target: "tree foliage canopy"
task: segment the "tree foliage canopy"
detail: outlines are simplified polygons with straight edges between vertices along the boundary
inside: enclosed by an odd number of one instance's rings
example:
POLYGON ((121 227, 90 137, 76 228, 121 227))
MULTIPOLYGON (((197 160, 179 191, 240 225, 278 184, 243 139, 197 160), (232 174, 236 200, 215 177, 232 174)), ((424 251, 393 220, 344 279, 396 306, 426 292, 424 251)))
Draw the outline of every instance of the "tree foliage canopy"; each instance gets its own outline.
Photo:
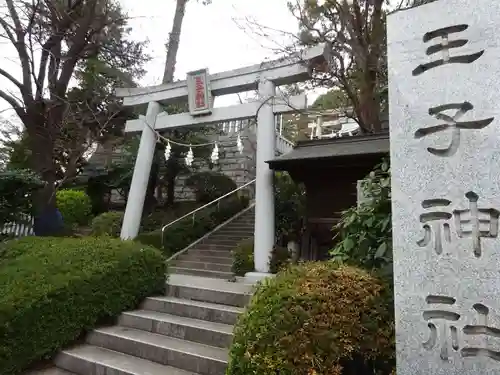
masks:
POLYGON ((316 83, 322 86, 339 88, 344 92, 352 107, 357 121, 364 132, 375 132, 381 129, 381 121, 380 117, 382 97, 386 83, 386 67, 385 50, 386 40, 384 0, 365 1, 361 0, 328 0, 321 2, 314 0, 296 0, 288 3, 290 10, 299 21, 299 44, 308 46, 325 42, 330 44, 332 48, 331 57, 327 71, 316 75, 316 83))
POLYGON ((290 11, 299 21, 298 46, 311 46, 320 43, 329 43, 333 49, 327 71, 316 74, 314 84, 333 89, 318 102, 316 108, 325 109, 325 105, 343 106, 348 109, 349 116, 355 119, 364 133, 373 133, 381 130, 383 118, 388 106, 386 39, 386 18, 388 13, 426 4, 436 0, 293 0, 288 3, 290 11))
POLYGON ((31 155, 31 166, 48 184, 37 200, 38 209, 54 204, 54 189, 61 167, 68 178, 77 173, 82 156, 95 141, 122 125, 127 114, 111 99, 112 87, 126 83, 130 86, 133 78, 139 77, 144 73, 142 66, 148 58, 144 53, 144 42, 129 40, 130 29, 127 25, 127 17, 116 0, 74 0, 70 1, 54 0, 7 0, 0 16, 0 37, 8 41, 17 53, 20 71, 8 71, 0 67, 0 74, 18 93, 12 93, 0 88, 0 97, 13 108, 25 126, 31 155))
POLYGON ((30 197, 33 192, 43 186, 43 183, 37 175, 30 171, 26 170, 9 170, 0 172, 0 227, 7 223, 21 222, 29 220, 32 210, 30 197))

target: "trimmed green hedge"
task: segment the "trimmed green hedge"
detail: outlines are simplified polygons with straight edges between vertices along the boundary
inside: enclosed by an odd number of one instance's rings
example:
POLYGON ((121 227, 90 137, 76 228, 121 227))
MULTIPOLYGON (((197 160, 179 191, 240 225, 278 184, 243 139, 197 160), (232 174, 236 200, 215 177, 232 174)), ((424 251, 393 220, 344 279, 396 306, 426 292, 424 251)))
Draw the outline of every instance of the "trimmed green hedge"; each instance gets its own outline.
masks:
POLYGON ((91 227, 92 231, 91 234, 95 236, 110 236, 115 238, 119 237, 123 221, 124 216, 124 212, 110 211, 101 214, 97 216, 92 220, 91 227))
POLYGON ((0 274, 0 374, 5 375, 17 374, 34 362, 47 357, 74 341, 85 331, 91 329, 100 321, 117 315, 122 311, 133 308, 146 296, 163 292, 166 272, 164 259, 159 251, 132 241, 124 242, 106 237, 94 238, 55 238, 28 237, 1 245, 0 274))
POLYGON ((246 375, 250 374, 269 375, 296 375, 313 374, 350 375, 356 374, 375 375, 390 374, 395 365, 394 324, 392 293, 391 285, 361 269, 343 266, 339 267, 330 262, 314 262, 288 268, 275 277, 264 280, 254 294, 250 304, 235 327, 227 375, 246 375))
POLYGON ((209 207, 195 214, 194 222, 191 216, 184 219, 174 224, 165 230, 165 235, 162 248, 162 234, 161 229, 151 232, 142 233, 137 236, 136 241, 162 249, 166 256, 172 255, 186 247, 245 208, 248 204, 248 199, 231 199, 223 200, 219 207, 209 207))

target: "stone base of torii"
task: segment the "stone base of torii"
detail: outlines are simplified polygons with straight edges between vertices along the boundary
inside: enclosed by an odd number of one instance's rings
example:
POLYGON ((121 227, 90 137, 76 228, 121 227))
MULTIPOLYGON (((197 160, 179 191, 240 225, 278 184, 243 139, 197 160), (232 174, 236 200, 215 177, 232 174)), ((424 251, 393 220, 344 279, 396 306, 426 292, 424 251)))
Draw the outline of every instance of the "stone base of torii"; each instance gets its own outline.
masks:
POLYGON ((275 114, 307 109, 306 99, 303 95, 287 98, 276 97, 276 87, 303 81, 310 79, 312 70, 316 66, 324 66, 328 58, 329 48, 325 45, 318 45, 291 58, 278 60, 216 74, 204 76, 206 102, 213 103, 212 97, 254 90, 258 90, 259 101, 220 108, 206 108, 200 116, 193 107, 200 93, 192 91, 188 76, 188 80, 157 86, 141 88, 116 88, 116 96, 122 98, 124 106, 148 105, 146 115, 134 120, 127 121, 125 131, 142 133, 121 232, 122 240, 134 239, 138 234, 157 138, 156 131, 179 127, 219 123, 224 121, 245 119, 257 117, 257 138, 254 252, 255 272, 248 274, 249 279, 253 281, 269 275, 269 262, 275 239, 274 184, 274 173, 266 162, 275 157, 275 114), (162 105, 189 99, 191 112, 170 115, 160 110, 162 105))

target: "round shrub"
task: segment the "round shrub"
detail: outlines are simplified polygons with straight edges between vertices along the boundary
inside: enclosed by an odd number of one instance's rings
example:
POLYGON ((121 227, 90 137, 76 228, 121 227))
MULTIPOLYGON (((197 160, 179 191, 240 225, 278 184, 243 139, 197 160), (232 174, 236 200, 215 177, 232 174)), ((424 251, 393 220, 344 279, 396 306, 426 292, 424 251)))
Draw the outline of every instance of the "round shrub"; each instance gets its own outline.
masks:
POLYGON ((212 172, 202 172, 190 176, 186 181, 186 185, 194 191, 197 201, 201 203, 208 203, 236 189, 237 187, 236 183, 230 178, 224 174, 212 172))
POLYGON ((360 269, 344 266, 337 267, 332 262, 306 264, 290 267, 273 278, 265 280, 257 289, 249 306, 236 324, 227 375, 257 374, 262 375, 292 375, 315 374, 333 375, 390 374, 394 364, 394 320, 391 288, 386 287, 383 281, 360 269))
MULTIPOLYGON (((254 272, 254 238, 250 237, 240 242, 235 249, 232 250, 232 272, 237 276, 243 276, 248 272, 254 272)), ((269 260, 270 272, 274 275, 289 263, 290 259, 289 253, 287 248, 278 246, 274 246, 269 260)))
POLYGON ((232 252, 232 272, 237 276, 244 276, 248 272, 254 271, 254 241, 253 237, 241 241, 236 248, 232 252))
POLYGON ((95 217, 92 221, 91 226, 92 231, 91 234, 95 236, 104 236, 119 237, 124 216, 123 212, 110 211, 99 215, 95 217))
POLYGON ((65 225, 70 226, 87 224, 91 215, 92 205, 91 200, 85 192, 77 190, 68 189, 58 190, 56 194, 57 206, 62 215, 65 225))

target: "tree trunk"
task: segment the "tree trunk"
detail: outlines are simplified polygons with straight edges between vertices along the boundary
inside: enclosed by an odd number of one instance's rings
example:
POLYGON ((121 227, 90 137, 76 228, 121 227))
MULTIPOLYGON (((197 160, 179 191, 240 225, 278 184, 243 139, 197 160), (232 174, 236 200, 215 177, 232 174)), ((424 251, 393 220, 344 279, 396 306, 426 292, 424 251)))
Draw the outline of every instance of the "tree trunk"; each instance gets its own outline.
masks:
MULTIPOLYGON (((167 52, 163 78, 161 82, 165 84, 173 82, 177 55, 180 43, 180 38, 183 21, 185 15, 185 11, 188 0, 177 0, 173 23, 167 46, 167 52)), ((162 149, 156 145, 156 150, 153 161, 157 168, 152 168, 151 172, 150 185, 147 190, 146 201, 148 204, 145 208, 151 210, 151 206, 149 204, 155 204, 161 200, 159 199, 155 199, 155 191, 157 191, 158 198, 161 198, 162 190, 159 174, 161 169, 159 166, 163 157, 162 149)), ((167 200, 166 205, 173 205, 174 201, 176 172, 172 177, 167 178, 167 200)))
POLYGON ((380 111, 380 106, 376 83, 377 72, 370 69, 368 69, 365 74, 364 81, 360 90, 360 99, 359 103, 360 107, 360 120, 363 124, 363 128, 372 133, 378 132, 381 130, 380 111))
POLYGON ((154 153, 152 165, 149 178, 148 186, 146 191, 145 204, 143 209, 143 213, 147 213, 151 212, 155 208, 157 201, 155 195, 156 187, 159 180, 159 170, 160 172, 159 164, 159 160, 158 143, 155 146, 155 153, 154 153))
POLYGON ((171 208, 174 204, 175 200, 175 184, 176 176, 173 174, 169 173, 168 172, 166 181, 167 185, 167 191, 166 206, 171 208))
POLYGON ((166 198, 165 206, 169 207, 174 205, 175 201, 175 187, 176 179, 180 172, 179 163, 180 162, 173 154, 166 163, 166 167, 165 180, 167 197, 166 198))
POLYGON ((156 199, 158 203, 162 202, 163 198, 163 185, 161 180, 159 180, 157 184, 155 193, 156 199))
POLYGON ((30 163, 33 169, 41 178, 45 182, 45 186, 34 194, 33 204, 35 219, 35 235, 57 235, 62 229, 62 223, 56 212, 56 188, 57 172, 53 153, 55 145, 55 139, 57 135, 50 129, 57 129, 52 121, 57 121, 55 117, 44 118, 41 104, 34 108, 29 108, 27 112, 32 114, 27 116, 23 121, 27 129, 31 153, 30 163))
POLYGON ((188 0, 177 0, 175 13, 172 28, 169 37, 167 48, 167 53, 165 66, 163 78, 161 83, 169 83, 173 82, 177 55, 179 47, 180 42, 180 38, 183 21, 185 15, 185 11, 188 0))
MULTIPOLYGON (((167 53, 163 78, 161 82, 165 84, 173 82, 177 55, 179 47, 182 25, 185 14, 185 10, 188 0, 177 0, 176 9, 172 27, 167 46, 167 53)), ((151 172, 150 185, 147 190, 145 211, 152 209, 151 204, 153 205, 160 201, 160 199, 156 199, 155 192, 158 191, 158 198, 162 194, 162 190, 159 173, 161 168, 158 167, 164 154, 158 151, 162 149, 156 145, 156 150, 154 155, 153 164, 157 166, 157 168, 152 168, 151 172)), ((175 188, 170 186, 175 184, 175 175, 172 180, 168 182, 167 200, 167 204, 173 204, 175 188)))

